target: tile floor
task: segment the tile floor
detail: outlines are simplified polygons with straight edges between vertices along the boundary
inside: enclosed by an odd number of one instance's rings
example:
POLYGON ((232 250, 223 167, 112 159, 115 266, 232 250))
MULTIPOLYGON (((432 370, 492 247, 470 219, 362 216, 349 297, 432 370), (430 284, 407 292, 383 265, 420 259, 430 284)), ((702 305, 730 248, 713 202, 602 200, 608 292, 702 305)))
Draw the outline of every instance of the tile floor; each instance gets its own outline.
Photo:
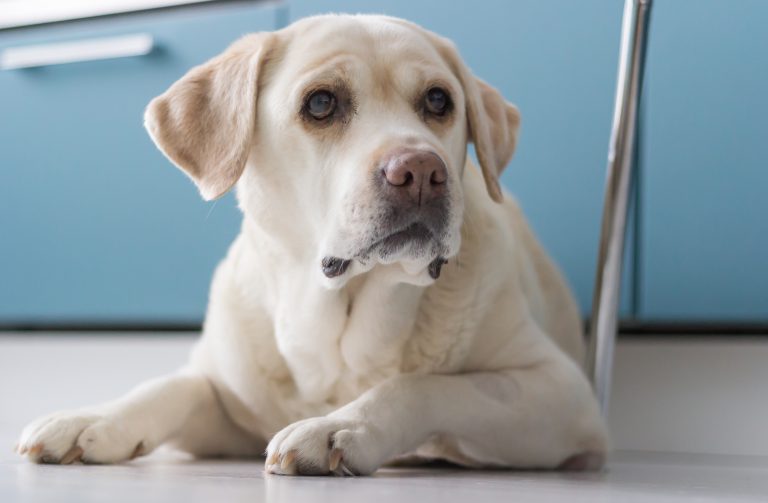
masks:
POLYGON ((260 461, 193 461, 172 453, 160 453, 128 464, 113 466, 38 466, 20 460, 11 450, 20 428, 34 416, 58 409, 104 400, 119 394, 144 378, 166 372, 183 362, 193 339, 182 336, 171 337, 33 336, 13 337, 0 334, 0 503, 31 502, 192 502, 201 501, 299 503, 307 501, 427 503, 519 501, 544 502, 704 502, 768 501, 768 457, 620 451, 614 454, 605 472, 578 474, 535 472, 476 472, 445 468, 419 469, 385 469, 370 477, 352 479, 326 478, 290 478, 264 475, 260 461))

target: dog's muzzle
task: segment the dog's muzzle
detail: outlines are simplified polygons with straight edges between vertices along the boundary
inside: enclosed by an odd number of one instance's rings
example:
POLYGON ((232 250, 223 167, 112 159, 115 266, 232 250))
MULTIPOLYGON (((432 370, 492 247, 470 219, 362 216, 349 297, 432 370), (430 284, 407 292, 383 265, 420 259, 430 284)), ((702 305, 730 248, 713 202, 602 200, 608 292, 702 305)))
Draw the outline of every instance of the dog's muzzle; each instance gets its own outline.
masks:
POLYGON ((328 279, 342 276, 348 269, 353 258, 367 264, 373 255, 383 259, 391 259, 401 252, 408 258, 433 256, 426 269, 431 278, 437 279, 445 262, 446 247, 443 243, 447 232, 450 211, 448 194, 450 182, 445 162, 439 155, 432 151, 412 148, 398 148, 379 161, 372 182, 380 204, 380 209, 371 225, 375 229, 370 238, 353 257, 343 257, 327 256, 322 259, 322 272, 328 279))

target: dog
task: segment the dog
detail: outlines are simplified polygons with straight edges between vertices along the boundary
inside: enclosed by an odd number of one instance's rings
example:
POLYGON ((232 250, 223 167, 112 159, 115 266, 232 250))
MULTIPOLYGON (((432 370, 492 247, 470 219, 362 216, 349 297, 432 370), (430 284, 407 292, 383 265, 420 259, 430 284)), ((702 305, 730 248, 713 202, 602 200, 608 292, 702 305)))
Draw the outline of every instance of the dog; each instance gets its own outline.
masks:
POLYGON ((597 469, 604 463, 608 440, 599 408, 583 369, 584 345, 579 312, 566 283, 533 234, 514 199, 499 187, 498 177, 513 156, 520 122, 519 111, 469 70, 450 41, 409 22, 386 16, 333 14, 307 18, 278 31, 246 35, 220 55, 190 71, 147 106, 144 125, 158 148, 194 181, 205 200, 215 199, 235 187, 243 218, 241 231, 215 272, 204 327, 187 365, 176 373, 144 383, 120 399, 99 406, 52 414, 25 427, 16 450, 35 463, 118 463, 144 455, 165 444, 198 456, 266 456, 265 472, 286 475, 365 475, 390 462, 442 460, 467 467, 597 469), (479 167, 467 158, 468 142, 475 146, 479 167))

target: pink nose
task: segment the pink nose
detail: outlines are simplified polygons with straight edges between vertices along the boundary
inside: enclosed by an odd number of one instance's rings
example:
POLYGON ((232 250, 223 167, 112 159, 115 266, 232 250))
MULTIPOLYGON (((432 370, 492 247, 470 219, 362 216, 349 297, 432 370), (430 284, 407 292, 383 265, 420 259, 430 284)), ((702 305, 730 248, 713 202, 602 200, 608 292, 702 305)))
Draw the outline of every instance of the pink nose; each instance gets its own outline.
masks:
POLYGON ((399 198, 407 198, 419 205, 424 204, 429 201, 444 194, 447 178, 447 170, 445 164, 441 158, 433 152, 421 150, 409 150, 396 151, 388 160, 382 169, 388 186, 393 192, 397 193, 399 198))

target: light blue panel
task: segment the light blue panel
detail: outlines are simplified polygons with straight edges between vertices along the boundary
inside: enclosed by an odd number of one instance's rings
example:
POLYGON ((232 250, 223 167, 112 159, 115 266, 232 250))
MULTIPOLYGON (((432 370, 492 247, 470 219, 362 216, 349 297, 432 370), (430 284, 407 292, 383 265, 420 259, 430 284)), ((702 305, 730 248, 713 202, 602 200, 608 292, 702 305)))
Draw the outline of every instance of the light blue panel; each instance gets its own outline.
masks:
POLYGON ((768 3, 763 0, 677 0, 654 3, 649 44, 646 163, 643 202, 642 290, 641 313, 644 318, 768 320, 768 28, 768 3))
POLYGON ((203 316, 211 273, 239 228, 239 216, 231 196, 216 203, 202 203, 194 186, 157 151, 141 125, 144 106, 192 67, 218 53, 240 35, 254 31, 275 29, 281 6, 239 3, 217 5, 56 25, 50 27, 0 32, 0 47, 142 32, 154 34, 159 47, 151 56, 0 72, 0 322, 33 321, 199 321, 203 316))
MULTIPOLYGON (((321 0, 294 0, 290 2, 291 20, 313 14, 331 12, 383 13, 406 18, 452 39, 469 65, 477 75, 498 88, 507 99, 517 104, 523 116, 518 152, 503 177, 504 184, 519 198, 537 233, 568 276, 586 315, 591 305, 609 137, 617 69, 622 10, 622 2, 599 0, 480 0, 472 2, 449 2, 438 0, 321 0)), ((622 311, 629 314, 631 278, 625 273, 622 311)), ((628 264, 633 259, 629 243, 628 264)))

